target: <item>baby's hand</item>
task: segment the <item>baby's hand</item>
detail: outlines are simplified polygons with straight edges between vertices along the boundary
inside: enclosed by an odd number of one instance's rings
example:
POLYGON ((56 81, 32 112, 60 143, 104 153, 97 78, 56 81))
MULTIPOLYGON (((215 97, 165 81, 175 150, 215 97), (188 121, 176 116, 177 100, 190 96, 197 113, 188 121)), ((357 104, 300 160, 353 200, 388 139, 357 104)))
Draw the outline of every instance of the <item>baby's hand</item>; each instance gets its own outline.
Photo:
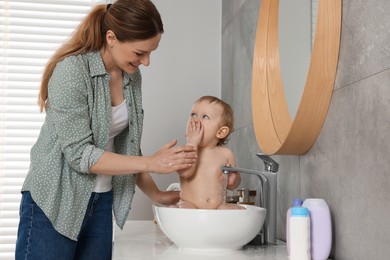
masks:
POLYGON ((187 126, 187 136, 186 134, 187 140, 187 144, 191 144, 197 146, 200 144, 203 137, 203 133, 204 129, 200 121, 196 118, 192 118, 188 121, 187 126))
MULTIPOLYGON (((239 172, 230 172, 227 177, 227 189, 232 190, 236 189, 239 185, 241 182, 241 177, 239 172)), ((231 166, 230 164, 226 164, 223 166, 231 166)), ((224 179, 224 174, 220 177, 223 179, 224 179)))
POLYGON ((241 182, 241 178, 239 173, 237 172, 231 172, 228 176, 227 187, 229 190, 233 190, 237 188, 241 182))

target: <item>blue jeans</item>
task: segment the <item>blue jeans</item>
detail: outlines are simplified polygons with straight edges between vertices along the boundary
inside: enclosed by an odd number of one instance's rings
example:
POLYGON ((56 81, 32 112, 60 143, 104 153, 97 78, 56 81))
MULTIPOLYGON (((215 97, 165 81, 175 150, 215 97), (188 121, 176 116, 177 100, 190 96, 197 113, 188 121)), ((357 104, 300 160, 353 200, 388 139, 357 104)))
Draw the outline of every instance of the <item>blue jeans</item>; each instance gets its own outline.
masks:
POLYGON ((33 200, 31 196, 30 192, 23 192, 20 208, 20 220, 16 245, 15 260, 70 260, 74 259, 85 260, 111 260, 112 250, 112 191, 104 193, 92 193, 89 203, 77 241, 72 240, 56 231, 50 221, 43 212, 33 200))

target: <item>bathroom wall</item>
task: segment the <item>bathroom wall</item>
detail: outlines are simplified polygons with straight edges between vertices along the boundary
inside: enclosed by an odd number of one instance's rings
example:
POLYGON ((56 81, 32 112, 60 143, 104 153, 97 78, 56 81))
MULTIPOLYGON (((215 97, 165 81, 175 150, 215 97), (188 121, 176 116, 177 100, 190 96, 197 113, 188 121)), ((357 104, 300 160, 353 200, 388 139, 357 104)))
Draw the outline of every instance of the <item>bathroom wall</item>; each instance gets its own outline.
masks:
MULTIPOLYGON (((220 96, 221 78, 221 0, 179 0, 153 0, 161 15, 164 25, 164 32, 158 48, 151 56, 151 62, 149 67, 142 67, 143 84, 144 126, 142 142, 142 150, 144 155, 151 155, 172 139, 177 139, 179 144, 185 144, 185 127, 193 102, 202 95, 211 95, 220 96)), ((152 207, 152 202, 137 188, 129 218, 133 220, 153 220, 152 207)), ((153 174, 153 177, 160 189, 166 189, 169 184, 178 181, 177 174, 161 175, 153 174)))
MULTIPOLYGON (((318 139, 309 152, 301 156, 272 156, 280 165, 278 176, 278 237, 285 240, 285 214, 293 198, 298 197, 315 197, 324 198, 328 203, 332 212, 333 228, 333 245, 331 257, 338 260, 385 259, 390 258, 390 169, 390 139, 388 134, 390 127, 390 20, 388 16, 390 9, 390 0, 343 0, 343 10, 341 43, 336 83, 328 115, 318 139)), ((263 164, 253 153, 261 151, 254 136, 251 110, 251 87, 253 46, 258 15, 261 0, 222 0, 222 98, 230 102, 234 108, 236 120, 236 129, 229 145, 233 150, 237 158, 238 166, 249 168, 262 168, 263 164)), ((244 185, 251 181, 245 178, 244 185)))

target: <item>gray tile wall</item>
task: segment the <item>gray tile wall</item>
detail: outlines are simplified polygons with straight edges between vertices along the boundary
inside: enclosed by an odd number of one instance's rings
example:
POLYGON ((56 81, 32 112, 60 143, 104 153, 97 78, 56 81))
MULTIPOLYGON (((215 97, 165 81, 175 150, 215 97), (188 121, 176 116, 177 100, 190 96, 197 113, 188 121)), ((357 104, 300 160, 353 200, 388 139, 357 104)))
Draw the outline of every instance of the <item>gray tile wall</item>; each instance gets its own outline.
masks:
MULTIPOLYGON (((327 118, 317 141, 309 152, 301 156, 272 156, 280 165, 278 176, 278 237, 285 240, 285 214, 294 197, 315 197, 324 198, 328 203, 332 213, 333 229, 333 244, 331 256, 336 260, 383 259, 390 259, 390 104, 390 20, 388 16, 390 12, 390 0, 343 0, 342 32, 338 70, 334 92, 327 118)), ((235 130, 229 144, 237 158, 238 166, 248 168, 263 168, 262 163, 253 153, 261 151, 257 144, 253 129, 251 107, 251 87, 253 47, 259 8, 262 0, 222 0, 222 98, 231 103, 234 109, 236 121, 235 130)), ((243 185, 250 185, 251 179, 243 179, 243 185)))

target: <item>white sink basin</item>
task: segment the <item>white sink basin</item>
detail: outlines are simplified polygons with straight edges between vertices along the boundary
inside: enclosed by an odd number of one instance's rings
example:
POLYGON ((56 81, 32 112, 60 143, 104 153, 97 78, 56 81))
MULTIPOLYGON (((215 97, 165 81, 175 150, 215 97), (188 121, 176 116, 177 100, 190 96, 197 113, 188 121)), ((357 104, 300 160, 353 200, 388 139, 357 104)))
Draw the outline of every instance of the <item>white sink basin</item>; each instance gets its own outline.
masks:
POLYGON ((153 213, 158 224, 163 233, 179 247, 184 249, 197 250, 219 251, 224 250, 236 250, 241 248, 252 240, 260 231, 266 216, 266 210, 260 207, 248 205, 242 205, 247 209, 243 210, 216 210, 194 209, 175 208, 159 205, 153 205, 153 213))

